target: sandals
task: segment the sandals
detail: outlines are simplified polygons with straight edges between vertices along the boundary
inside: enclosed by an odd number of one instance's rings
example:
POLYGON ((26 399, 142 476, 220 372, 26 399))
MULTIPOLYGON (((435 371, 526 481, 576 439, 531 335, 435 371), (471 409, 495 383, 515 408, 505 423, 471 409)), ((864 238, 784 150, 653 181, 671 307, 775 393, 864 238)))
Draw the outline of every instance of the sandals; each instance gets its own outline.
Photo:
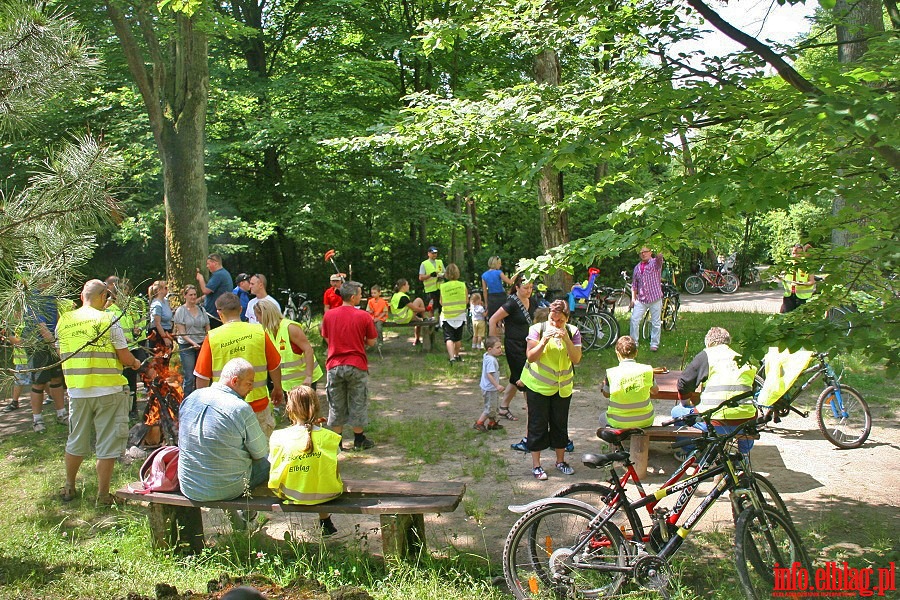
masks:
POLYGON ((126 500, 110 493, 106 494, 98 497, 95 504, 98 507, 107 507, 120 506, 125 504, 126 500))
POLYGON ((74 485, 65 484, 59 491, 60 497, 63 502, 69 502, 73 500, 76 496, 76 489, 74 485))
POLYGON ((517 421, 520 419, 514 415, 510 412, 509 407, 502 407, 502 406, 498 408, 498 416, 502 417, 511 421, 517 421))

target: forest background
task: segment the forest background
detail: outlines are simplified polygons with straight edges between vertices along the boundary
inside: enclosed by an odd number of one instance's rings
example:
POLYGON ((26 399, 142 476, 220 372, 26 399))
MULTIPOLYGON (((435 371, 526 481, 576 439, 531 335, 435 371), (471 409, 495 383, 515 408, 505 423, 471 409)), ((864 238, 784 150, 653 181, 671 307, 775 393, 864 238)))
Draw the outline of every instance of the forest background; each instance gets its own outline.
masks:
MULTIPOLYGON (((223 253, 230 272, 263 272, 271 290, 290 286, 317 298, 326 284, 325 250, 337 248, 340 265, 366 284, 390 285, 398 277, 414 278, 427 245, 439 245, 445 262, 458 262, 467 281, 475 282, 492 254, 544 275, 553 287, 564 288, 595 264, 609 284, 634 263, 640 244, 664 251, 678 274, 689 272, 698 258, 738 252, 744 276, 759 261, 784 267, 789 246, 800 240, 815 246, 802 267, 829 275, 813 308, 759 336, 798 344, 809 337, 897 362, 896 282, 898 201, 898 14, 895 1, 823 2, 810 34, 790 44, 765 44, 733 28, 705 2, 618 1, 602 4, 524 0, 429 2, 413 0, 254 1, 129 3, 111 0, 105 3, 47 3, 39 13, 59 13, 95 66, 81 78, 77 94, 46 93, 31 100, 30 117, 3 128, 8 139, 0 158, 8 201, 60 161, 60 148, 85 131, 120 160, 115 188, 102 187, 109 204, 95 207, 113 219, 78 229, 79 257, 65 256, 66 238, 44 256, 61 256, 60 288, 78 289, 83 275, 127 274, 135 283, 166 277, 176 284, 189 283, 209 250, 223 253), (711 24, 744 46, 746 50, 720 57, 678 50, 711 24), (827 305, 859 306, 867 319, 852 338, 840 339, 817 318, 827 305)), ((4 269, 18 278, 20 292, 50 270, 4 253, 4 269)), ((4 293, 0 301, 13 303, 24 296, 4 293)))

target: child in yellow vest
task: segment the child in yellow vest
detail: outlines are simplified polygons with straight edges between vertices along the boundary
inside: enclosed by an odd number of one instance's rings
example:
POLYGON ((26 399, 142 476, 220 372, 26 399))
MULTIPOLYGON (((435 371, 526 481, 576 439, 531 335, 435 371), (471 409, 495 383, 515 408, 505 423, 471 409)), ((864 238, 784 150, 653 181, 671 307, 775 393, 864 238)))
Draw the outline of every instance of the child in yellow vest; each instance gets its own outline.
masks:
MULTIPOLYGON (((269 461, 271 466, 268 485, 271 490, 286 503, 303 504, 319 504, 338 497, 344 490, 338 467, 338 454, 342 437, 332 431, 319 427, 319 401, 316 391, 309 387, 300 385, 287 392, 285 414, 292 422, 293 426, 273 432, 270 441, 269 461)), ((319 513, 320 527, 323 535, 332 535, 337 531, 328 513, 319 513)))
POLYGON ((635 362, 637 354, 637 343, 631 336, 622 336, 617 340, 615 351, 620 363, 619 366, 609 369, 601 391, 610 401, 608 411, 600 415, 600 425, 619 428, 648 427, 653 424, 654 408, 649 397, 658 390, 653 377, 653 367, 635 362))

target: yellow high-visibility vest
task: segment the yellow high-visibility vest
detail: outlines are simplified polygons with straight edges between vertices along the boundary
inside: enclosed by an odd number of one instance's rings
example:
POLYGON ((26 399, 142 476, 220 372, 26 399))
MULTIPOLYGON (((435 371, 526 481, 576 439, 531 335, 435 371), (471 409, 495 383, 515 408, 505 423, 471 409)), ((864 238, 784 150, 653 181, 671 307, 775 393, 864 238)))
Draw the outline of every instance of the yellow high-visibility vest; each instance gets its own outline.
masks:
POLYGON ((310 452, 305 452, 301 443, 304 436, 300 430, 304 426, 293 426, 273 432, 270 441, 270 471, 268 484, 270 489, 287 504, 320 504, 343 494, 343 485, 338 469, 338 449, 341 439, 340 435, 326 429, 315 429, 310 432, 314 446, 310 452))
MULTIPOLYGON (((21 342, 18 344, 13 345, 12 357, 13 357, 13 366, 27 366, 28 359, 26 351, 21 342)), ((20 326, 14 330, 14 335, 21 340, 24 327, 20 326)))
POLYGON ((465 313, 466 309, 468 292, 466 286, 463 282, 456 280, 451 280, 443 283, 440 287, 440 300, 442 308, 442 314, 444 319, 452 319, 465 313))
POLYGON ((67 386, 76 389, 123 386, 128 384, 122 373, 123 367, 112 344, 109 329, 112 322, 112 316, 104 311, 98 310, 90 306, 84 306, 80 309, 64 312, 60 316, 56 331, 59 339, 62 368, 67 386))
POLYGON ((213 380, 217 381, 225 364, 233 358, 244 358, 253 365, 254 373, 254 380, 253 387, 245 399, 249 403, 268 397, 268 390, 266 384, 268 370, 265 349, 266 334, 262 325, 236 321, 225 324, 215 329, 210 330, 208 337, 212 359, 212 370, 213 380))
POLYGON ((110 313, 114 319, 118 319, 118 323, 122 329, 126 340, 128 344, 129 349, 133 349, 137 348, 137 344, 135 340, 134 331, 134 320, 132 315, 126 312, 124 312, 115 304, 111 304, 106 310, 106 312, 110 313))
MULTIPOLYGON (((425 274, 429 275, 433 272, 442 273, 444 272, 444 266, 441 259, 437 259, 433 262, 427 258, 420 264, 420 271, 424 269, 425 274)), ((441 283, 437 277, 431 277, 423 282, 424 288, 426 293, 435 292, 441 287, 441 283)))
MULTIPOLYGON (((305 353, 296 354, 292 348, 288 329, 291 324, 301 327, 297 322, 282 318, 274 343, 280 354, 282 360, 281 364, 283 388, 287 390, 297 385, 302 384, 302 380, 306 377, 306 366, 305 353)), ((314 383, 323 377, 323 370, 313 356, 314 368, 311 381, 314 383)))
MULTIPOLYGON (((699 413, 718 406, 723 402, 737 395, 751 390, 756 372, 756 368, 749 365, 738 366, 735 358, 739 355, 726 345, 722 344, 705 349, 709 365, 709 375, 700 394, 700 404, 696 407, 699 413)), ((756 408, 752 404, 751 399, 747 399, 747 404, 731 408, 726 408, 713 413, 712 419, 744 419, 753 418, 756 414, 756 408)))
POLYGON ((412 310, 408 305, 404 305, 401 309, 399 305, 402 299, 409 298, 408 294, 401 292, 396 292, 391 298, 390 305, 391 319, 398 324, 404 324, 412 321, 414 314, 412 310))
MULTIPOLYGON (((522 383, 531 390, 546 396, 551 396, 558 393, 562 397, 570 397, 573 391, 574 367, 562 340, 552 340, 544 349, 538 361, 526 363, 521 375, 522 383)), ((531 326, 529 336, 534 331, 540 332, 545 323, 539 323, 531 326)), ((574 335, 574 326, 566 324, 566 327, 570 336, 574 335)))
POLYGON ((650 399, 650 391, 653 385, 653 367, 627 360, 622 362, 616 367, 608 369, 606 375, 608 380, 610 392, 609 407, 607 413, 607 421, 610 426, 619 428, 640 427, 648 427, 653 425, 654 415, 654 409, 650 399))

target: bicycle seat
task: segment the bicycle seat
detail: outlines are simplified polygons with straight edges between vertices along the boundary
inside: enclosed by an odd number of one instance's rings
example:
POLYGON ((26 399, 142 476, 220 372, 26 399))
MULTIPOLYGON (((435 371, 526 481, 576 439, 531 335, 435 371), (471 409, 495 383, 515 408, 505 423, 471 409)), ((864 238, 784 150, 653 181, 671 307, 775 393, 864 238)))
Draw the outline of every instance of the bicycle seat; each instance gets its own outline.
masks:
POLYGON ((637 428, 620 429, 612 428, 606 428, 600 427, 596 433, 597 437, 608 443, 616 444, 619 443, 633 435, 640 435, 644 433, 643 429, 637 428))
POLYGON ((584 455, 582 459, 583 464, 589 468, 600 468, 611 465, 612 463, 626 461, 629 457, 629 453, 624 451, 605 454, 598 454, 600 455, 589 453, 584 455))

